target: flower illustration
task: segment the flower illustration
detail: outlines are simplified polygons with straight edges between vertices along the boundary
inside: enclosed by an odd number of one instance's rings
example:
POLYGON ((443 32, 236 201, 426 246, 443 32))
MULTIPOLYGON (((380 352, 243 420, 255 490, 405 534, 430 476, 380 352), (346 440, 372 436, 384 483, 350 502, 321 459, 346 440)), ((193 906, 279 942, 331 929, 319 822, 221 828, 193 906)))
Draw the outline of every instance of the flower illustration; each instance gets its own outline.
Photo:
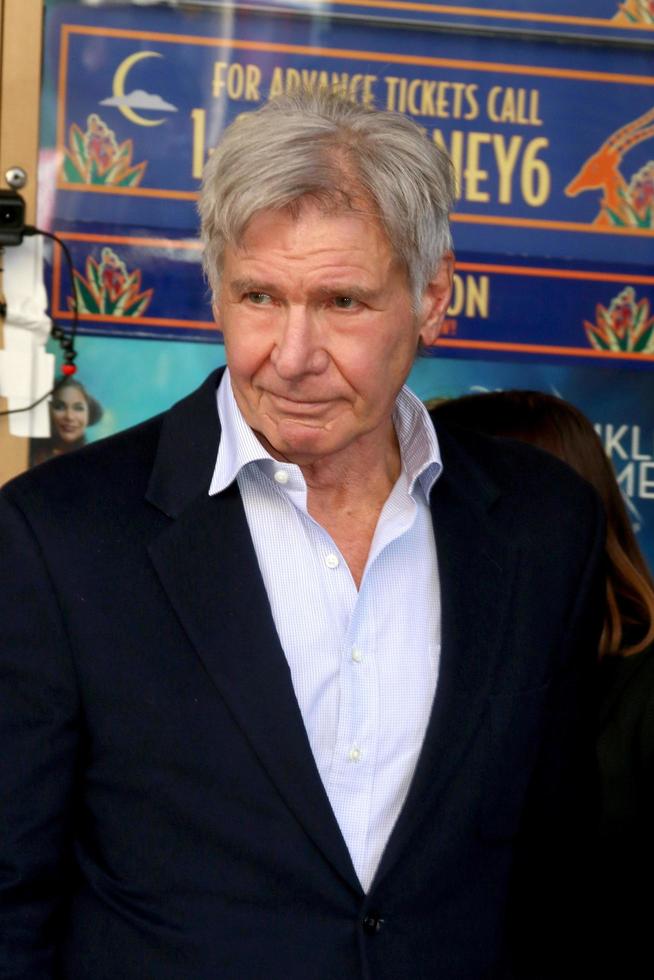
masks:
POLYGON ((634 287, 627 286, 613 299, 607 309, 599 303, 596 308, 596 323, 584 322, 584 328, 590 344, 597 350, 621 352, 654 353, 654 316, 650 316, 650 302, 645 296, 637 302, 634 287))
POLYGON ((648 219, 648 226, 652 225, 652 214, 654 210, 654 161, 649 161, 631 178, 628 190, 630 201, 634 209, 644 220, 648 219))
POLYGON ((612 20, 616 23, 638 25, 654 25, 654 0, 627 0, 619 4, 619 9, 612 20))
POLYGON ((87 117, 87 127, 84 133, 76 123, 70 127, 69 147, 65 149, 63 175, 66 182, 75 184, 108 185, 119 187, 137 187, 142 179, 147 165, 146 160, 132 167, 133 141, 130 139, 118 144, 114 133, 96 112, 87 117))
MULTIPOLYGON (((145 312, 151 300, 154 290, 150 289, 141 292, 141 270, 129 272, 124 262, 109 246, 102 248, 100 263, 91 256, 87 257, 85 267, 86 277, 75 269, 74 274, 78 310, 80 314, 102 314, 115 317, 139 317, 145 312)), ((73 304, 72 297, 68 297, 68 308, 72 309, 73 304)))

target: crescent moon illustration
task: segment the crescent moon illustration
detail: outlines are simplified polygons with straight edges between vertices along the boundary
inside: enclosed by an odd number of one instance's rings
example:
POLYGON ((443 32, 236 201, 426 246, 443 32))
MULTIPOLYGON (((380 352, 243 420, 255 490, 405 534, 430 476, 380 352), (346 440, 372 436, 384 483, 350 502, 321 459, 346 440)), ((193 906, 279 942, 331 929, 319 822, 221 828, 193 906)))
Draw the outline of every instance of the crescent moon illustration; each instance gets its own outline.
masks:
MULTIPOLYGON (((129 56, 118 66, 113 79, 113 97, 124 98, 126 94, 125 85, 128 73, 137 62, 151 57, 160 58, 164 56, 159 53, 152 51, 142 51, 129 56)), ((149 119, 140 115, 127 105, 118 105, 119 111, 129 120, 137 125, 150 127, 162 124, 166 119, 149 119)))

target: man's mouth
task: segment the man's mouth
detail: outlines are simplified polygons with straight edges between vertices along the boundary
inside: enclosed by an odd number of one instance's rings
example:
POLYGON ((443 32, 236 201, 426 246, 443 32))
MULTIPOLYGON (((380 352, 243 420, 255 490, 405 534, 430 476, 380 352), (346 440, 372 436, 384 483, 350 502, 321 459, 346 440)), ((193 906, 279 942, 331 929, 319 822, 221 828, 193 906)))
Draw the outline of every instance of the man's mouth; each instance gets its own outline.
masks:
POLYGON ((267 392, 268 396, 275 407, 279 410, 290 414, 315 415, 321 414, 329 403, 328 399, 311 399, 305 400, 276 394, 272 392, 267 392))

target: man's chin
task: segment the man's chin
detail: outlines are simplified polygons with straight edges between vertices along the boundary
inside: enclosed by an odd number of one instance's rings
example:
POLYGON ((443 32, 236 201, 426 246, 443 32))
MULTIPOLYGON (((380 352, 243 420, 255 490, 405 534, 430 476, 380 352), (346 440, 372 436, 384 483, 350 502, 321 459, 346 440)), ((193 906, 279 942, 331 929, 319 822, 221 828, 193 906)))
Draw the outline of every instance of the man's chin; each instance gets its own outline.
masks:
POLYGON ((256 432, 259 438, 274 458, 302 465, 330 455, 338 451, 339 447, 333 433, 328 430, 325 425, 309 420, 298 421, 285 419, 274 426, 265 426, 262 431, 256 432))

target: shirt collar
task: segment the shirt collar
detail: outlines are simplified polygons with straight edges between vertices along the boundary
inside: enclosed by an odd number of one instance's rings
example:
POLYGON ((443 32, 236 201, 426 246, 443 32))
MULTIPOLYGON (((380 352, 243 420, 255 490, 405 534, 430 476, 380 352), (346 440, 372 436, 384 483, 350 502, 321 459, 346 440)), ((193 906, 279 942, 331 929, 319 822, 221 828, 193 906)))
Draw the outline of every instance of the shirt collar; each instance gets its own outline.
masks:
POLYGON ((442 472, 443 467, 437 435, 427 409, 417 396, 405 384, 397 395, 393 418, 401 454, 403 469, 407 477, 409 494, 413 494, 418 482, 427 500, 434 483, 442 472))
POLYGON ((272 458, 262 445, 243 417, 234 397, 228 368, 226 368, 217 390, 217 405, 221 428, 221 434, 216 463, 208 494, 213 495, 223 490, 233 482, 242 468, 251 463, 272 458))
MULTIPOLYGON (((407 479, 409 493, 413 494, 416 484, 419 484, 426 498, 443 469, 437 437, 429 415, 423 403, 404 385, 397 396, 393 418, 400 448, 403 469, 407 479)), ((210 496, 221 492, 235 480, 243 467, 253 463, 263 463, 266 470, 275 462, 272 457, 262 445, 243 417, 234 397, 228 368, 226 368, 217 391, 217 406, 222 431, 214 471, 209 490, 210 496)))

